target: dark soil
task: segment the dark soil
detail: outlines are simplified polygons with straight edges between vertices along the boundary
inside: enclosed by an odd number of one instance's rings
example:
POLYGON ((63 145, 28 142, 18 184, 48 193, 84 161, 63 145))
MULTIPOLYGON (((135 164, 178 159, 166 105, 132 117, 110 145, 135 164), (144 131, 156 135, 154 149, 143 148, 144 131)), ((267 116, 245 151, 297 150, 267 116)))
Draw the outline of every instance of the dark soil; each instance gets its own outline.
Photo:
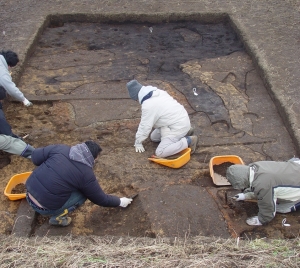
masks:
POLYGON ((10 164, 11 160, 10 160, 9 156, 5 155, 0 155, 0 169, 4 168, 5 167, 10 164))
POLYGON ((26 191, 26 189, 25 184, 21 183, 19 184, 18 184, 12 189, 11 193, 14 194, 18 194, 25 193, 26 191))
POLYGON ((226 177, 226 172, 229 166, 230 168, 230 166, 234 164, 230 162, 225 162, 219 165, 214 165, 213 168, 214 172, 218 174, 224 176, 222 177, 226 177))

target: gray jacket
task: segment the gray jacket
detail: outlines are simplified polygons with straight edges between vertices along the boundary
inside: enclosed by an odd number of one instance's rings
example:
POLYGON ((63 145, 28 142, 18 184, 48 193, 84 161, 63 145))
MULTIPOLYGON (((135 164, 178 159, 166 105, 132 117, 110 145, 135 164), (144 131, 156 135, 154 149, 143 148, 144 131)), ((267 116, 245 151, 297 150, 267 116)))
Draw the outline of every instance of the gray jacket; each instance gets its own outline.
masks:
POLYGON ((12 78, 9 72, 7 63, 5 59, 1 54, 0 57, 0 85, 5 88, 6 92, 11 96, 17 100, 23 102, 25 98, 23 93, 17 88, 15 84, 12 80, 12 78))
POLYGON ((274 218, 276 211, 276 203, 282 201, 295 201, 300 200, 300 165, 294 162, 285 162, 263 161, 251 163, 249 166, 254 172, 254 176, 252 176, 250 171, 250 186, 256 197, 257 197, 259 210, 258 217, 261 223, 264 224, 270 222, 274 218))
POLYGON ((18 155, 22 156, 26 158, 31 158, 31 155, 34 149, 31 145, 27 144, 22 140, 18 138, 16 138, 9 136, 0 134, 0 150, 2 150, 9 153, 18 155))

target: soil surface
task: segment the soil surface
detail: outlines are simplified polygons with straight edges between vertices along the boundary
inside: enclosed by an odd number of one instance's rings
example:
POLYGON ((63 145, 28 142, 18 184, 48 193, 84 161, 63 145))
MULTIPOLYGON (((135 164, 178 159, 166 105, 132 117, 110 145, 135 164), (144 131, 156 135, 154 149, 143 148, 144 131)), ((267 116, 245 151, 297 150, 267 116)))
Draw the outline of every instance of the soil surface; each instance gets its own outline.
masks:
MULTIPOLYGON (((76 22, 64 22, 63 18, 59 23, 50 23, 43 28, 21 73, 18 85, 35 106, 27 109, 17 102, 4 102, 5 114, 15 133, 21 136, 29 134, 25 141, 36 147, 59 143, 71 145, 90 139, 98 141, 104 150, 94 170, 101 186, 107 193, 122 196, 138 195, 128 208, 102 208, 88 201, 71 215, 73 223, 65 228, 50 227, 47 218, 35 217, 32 235, 65 235, 69 233, 76 235, 94 234, 98 235, 163 236, 190 236, 201 235, 227 237, 231 236, 283 238, 297 237, 299 232, 297 226, 300 221, 299 212, 284 215, 278 214, 269 225, 256 228, 245 225, 246 218, 257 214, 257 204, 253 202, 236 202, 231 199, 237 192, 230 187, 218 187, 213 184, 208 165, 210 158, 219 155, 239 155, 246 164, 261 160, 285 161, 296 155, 296 148, 272 99, 259 74, 256 64, 245 50, 244 45, 230 23, 226 22, 202 23, 195 21, 162 22, 158 23, 141 21, 137 23, 114 20, 102 23, 76 22), (199 146, 187 164, 179 169, 173 169, 150 162, 147 158, 153 154, 157 145, 148 139, 144 144, 146 152, 138 155, 133 146, 140 115, 140 105, 129 98, 125 83, 132 79, 136 79, 143 84, 156 86, 165 90, 186 107, 196 133, 199 137, 199 146), (281 227, 283 217, 291 224, 291 228, 281 227)), ((32 170, 34 166, 29 159, 3 154, 1 158, 1 188, 4 189, 9 178, 15 174, 32 170)), ((19 201, 13 202, 2 196, 1 212, 3 216, 0 232, 11 233, 19 201)))
POLYGON ((224 177, 226 177, 226 172, 229 166, 230 168, 230 166, 234 164, 230 162, 225 162, 223 163, 218 165, 214 165, 213 168, 214 172, 224 177))
POLYGON ((21 183, 19 184, 17 184, 11 191, 12 194, 16 194, 25 193, 26 191, 25 184, 21 183))

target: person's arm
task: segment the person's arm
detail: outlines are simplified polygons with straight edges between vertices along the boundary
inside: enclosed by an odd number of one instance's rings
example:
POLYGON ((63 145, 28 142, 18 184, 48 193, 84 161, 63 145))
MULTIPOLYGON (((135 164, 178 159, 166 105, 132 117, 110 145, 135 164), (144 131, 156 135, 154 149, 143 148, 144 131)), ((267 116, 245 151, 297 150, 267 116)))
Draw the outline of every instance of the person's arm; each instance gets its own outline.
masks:
POLYGON ((12 80, 12 79, 9 73, 6 73, 2 75, 0 81, 1 79, 1 84, 5 89, 8 94, 17 100, 21 101, 26 107, 34 105, 27 99, 26 99, 24 95, 15 84, 12 80))
POLYGON ((27 145, 25 142, 20 139, 15 138, 10 136, 4 135, 0 135, 0 150, 2 150, 9 153, 19 155, 21 155, 24 150, 26 149, 27 145))
POLYGON ((33 151, 31 158, 34 165, 39 166, 48 159, 52 149, 57 145, 49 145, 49 146, 38 148, 33 151))
POLYGON ((17 100, 21 101, 22 103, 25 99, 24 94, 22 93, 12 80, 11 75, 10 77, 9 73, 6 73, 1 76, 1 85, 4 87, 8 94, 17 100))
POLYGON ((100 206, 107 207, 115 207, 119 206, 121 202, 119 197, 112 195, 105 194, 101 187, 96 179, 96 177, 92 176, 93 177, 89 179, 88 183, 85 184, 84 187, 79 190, 91 201, 96 204, 100 206))
POLYGON ((116 196, 107 194, 103 191, 97 180, 93 171, 91 169, 91 172, 85 172, 85 176, 89 176, 81 180, 82 184, 79 188, 78 190, 82 192, 89 200, 96 204, 100 206, 107 207, 117 207, 119 206, 126 207, 131 203, 132 199, 124 197, 120 198, 116 196))
POLYGON ((156 113, 157 112, 153 109, 145 108, 142 107, 142 114, 138 129, 136 133, 135 141, 135 145, 138 144, 142 144, 143 141, 148 138, 154 124, 154 120, 156 113))

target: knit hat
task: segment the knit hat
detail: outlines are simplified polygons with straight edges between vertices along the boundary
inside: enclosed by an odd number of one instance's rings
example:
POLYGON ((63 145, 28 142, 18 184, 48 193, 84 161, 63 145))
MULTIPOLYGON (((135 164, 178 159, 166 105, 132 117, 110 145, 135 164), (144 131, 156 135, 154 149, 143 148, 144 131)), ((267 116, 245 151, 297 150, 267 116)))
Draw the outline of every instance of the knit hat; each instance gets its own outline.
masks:
POLYGON ((249 187, 250 185, 249 178, 250 172, 250 168, 248 167, 249 166, 236 164, 229 167, 228 168, 226 173, 226 177, 229 182, 230 182, 234 189, 244 189, 249 187))
POLYGON ((6 95, 6 91, 1 85, 0 88, 0 100, 1 100, 5 99, 6 95))
POLYGON ((138 99, 138 94, 140 90, 142 87, 142 85, 136 80, 131 80, 131 81, 127 83, 127 86, 126 84, 129 94, 129 95, 133 100, 137 101, 138 99))

